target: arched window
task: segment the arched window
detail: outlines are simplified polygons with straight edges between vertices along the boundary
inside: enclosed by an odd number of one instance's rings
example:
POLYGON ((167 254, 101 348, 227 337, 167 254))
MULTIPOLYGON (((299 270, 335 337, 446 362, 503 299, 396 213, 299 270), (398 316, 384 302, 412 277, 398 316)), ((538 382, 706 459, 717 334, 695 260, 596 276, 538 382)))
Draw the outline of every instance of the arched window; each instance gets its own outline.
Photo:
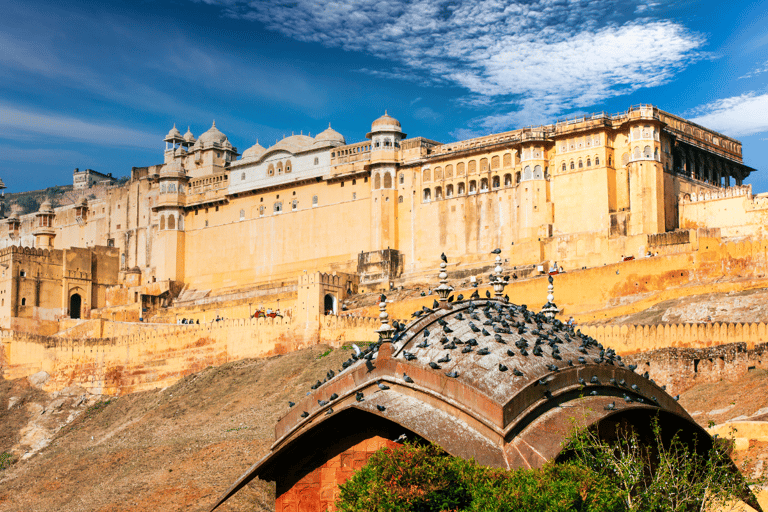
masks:
POLYGON ((425 202, 431 200, 431 191, 429 188, 425 188, 423 191, 423 199, 425 202))
POLYGON ((491 160, 491 169, 498 169, 500 166, 500 157, 498 156, 493 156, 491 160))
POLYGON ((486 178, 482 178, 481 181, 481 191, 487 191, 489 187, 488 186, 488 179, 486 178))
POLYGON ((442 189, 443 188, 438 186, 435 190, 435 198, 436 200, 440 200, 443 199, 442 189))
POLYGON ((162 215, 160 217, 160 225, 159 229, 161 230, 165 230, 165 225, 166 225, 165 221, 165 217, 166 216, 162 215))
POLYGON ((570 170, 574 170, 575 168, 575 164, 573 160, 571 160, 570 163, 570 170))
POLYGON ((160 193, 162 194, 166 193, 166 185, 165 183, 161 183, 160 188, 160 193))
POLYGON ((171 230, 175 229, 175 216, 173 215, 169 215, 168 220, 168 229, 171 230))
POLYGON ((462 161, 461 163, 458 163, 456 167, 457 171, 457 176, 464 176, 465 174, 465 165, 462 161))
POLYGON ((391 189, 392 187, 392 177, 390 173, 385 171, 384 175, 384 179, 383 181, 385 190, 386 189, 391 189))
POLYGON ((452 184, 448 184, 446 188, 446 198, 448 198, 453 197, 454 193, 454 187, 452 184))
POLYGON ((178 184, 178 189, 179 193, 184 193, 185 189, 183 184, 178 184))
POLYGON ((435 181, 438 181, 443 179, 443 174, 442 167, 439 167, 439 166, 434 169, 434 177, 435 181))
POLYGON ((640 159, 641 157, 641 151, 638 145, 634 149, 633 155, 634 159, 640 159))
POLYGON ((283 166, 282 162, 278 162, 276 165, 276 171, 277 175, 281 175, 283 172, 283 166))
POLYGON ((401 194, 398 198, 398 203, 403 203, 403 197, 401 194))
POLYGON ((634 127, 632 132, 633 140, 637 140, 640 139, 641 135, 640 127, 634 127))
POLYGON ((518 184, 521 182, 521 171, 520 173, 519 171, 515 173, 515 183, 518 184))
POLYGON ((622 156, 622 165, 627 165, 629 162, 629 155, 628 153, 624 153, 622 156))
POLYGON ((377 190, 381 188, 381 178, 379 174, 377 172, 374 177, 374 189, 376 189, 377 190))
POLYGON ((445 166, 445 177, 446 179, 450 179, 453 178, 453 165, 451 164, 445 166))
POLYGON ((312 206, 314 207, 318 206, 318 196, 316 195, 312 197, 312 206))
POLYGON ((542 168, 539 164, 534 167, 533 178, 536 179, 543 179, 542 168))
POLYGON ((259 215, 262 216, 264 215, 265 211, 265 206, 260 206, 259 211, 259 215))
POLYGON ((485 172, 488 171, 488 159, 486 158, 482 158, 480 161, 480 166, 481 172, 485 172))
POLYGON ((652 137, 652 134, 650 125, 645 125, 643 128, 643 133, 642 135, 644 139, 648 139, 652 137))
POLYGON ((429 182, 431 178, 430 177, 430 171, 429 169, 425 169, 422 174, 422 181, 425 182, 429 182))
POLYGON ((298 209, 298 200, 295 200, 295 198, 292 202, 292 210, 295 211, 298 209))
POLYGON ((610 167, 612 164, 612 158, 610 155, 608 158, 608 166, 610 167))
POLYGON ((468 174, 474 174, 476 171, 476 161, 472 160, 469 162, 468 163, 468 174))
POLYGON ((241 221, 245 219, 245 211, 246 210, 242 209, 240 211, 240 219, 241 221))
POLYGON ((274 213, 279 213, 283 211, 282 202, 275 202, 273 206, 273 209, 274 213))
POLYGON ((169 183, 168 186, 168 193, 175 193, 176 191, 176 187, 175 183, 169 183))
POLYGON ((567 168, 567 166, 565 162, 563 162, 562 165, 562 172, 566 172, 567 168))
POLYGON ((532 179, 532 171, 530 166, 526 166, 523 171, 523 180, 527 180, 525 181, 532 179))
POLYGON ((645 159, 649 159, 652 158, 652 154, 653 154, 650 146, 645 146, 643 152, 643 156, 645 159))
POLYGON ((591 167, 592 163, 591 162, 591 158, 588 157, 586 161, 586 165, 587 167, 591 167))
POLYGON ((512 155, 509 153, 507 153, 503 155, 503 166, 504 168, 508 168, 512 166, 512 155))
POLYGON ((290 159, 289 161, 288 159, 285 165, 285 173, 290 173, 292 167, 290 159))
POLYGON ((273 164, 269 164, 268 169, 268 173, 267 171, 268 176, 274 176, 274 166, 273 164))
POLYGON ((399 175, 399 182, 400 184, 404 184, 404 175, 405 174, 401 173, 399 175))
POLYGON ((21 305, 24 306, 26 305, 26 298, 22 298, 21 301, 21 305))
POLYGON ((492 188, 499 188, 500 186, 500 177, 498 176, 494 176, 492 180, 492 188))
POLYGON ((659 160, 659 149, 657 148, 655 148, 654 153, 654 158, 655 160, 659 160))
POLYGON ((314 160, 314 165, 319 165, 319 157, 315 157, 314 160))
POLYGON ((465 184, 464 182, 460 182, 459 184, 458 182, 457 191, 458 195, 464 195, 465 193, 465 184))
POLYGON ((596 156, 595 159, 595 166, 599 166, 600 165, 600 161, 599 156, 596 156))
POLYGON ((581 159, 579 159, 578 162, 578 168, 581 169, 583 168, 583 163, 581 159))
POLYGON ((477 192, 477 185, 475 180, 471 180, 469 183, 469 193, 472 194, 477 192))
POLYGON ((510 174, 505 174, 504 177, 504 183, 505 187, 511 186, 512 184, 512 175, 510 174))
POLYGON ((243 172, 241 174, 241 181, 244 181, 246 178, 246 174, 247 173, 243 172))

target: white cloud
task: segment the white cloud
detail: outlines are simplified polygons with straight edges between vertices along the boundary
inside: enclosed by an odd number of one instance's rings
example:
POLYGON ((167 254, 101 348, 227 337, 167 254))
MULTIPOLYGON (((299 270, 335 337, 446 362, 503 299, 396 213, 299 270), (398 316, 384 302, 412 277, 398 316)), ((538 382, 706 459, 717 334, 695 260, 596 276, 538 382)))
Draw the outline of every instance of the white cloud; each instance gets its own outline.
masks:
POLYGON ((758 94, 751 92, 738 96, 721 99, 699 107, 693 110, 691 120, 697 123, 711 128, 731 137, 747 136, 758 133, 768 132, 768 94, 758 94))
POLYGON ((77 140, 102 145, 114 145, 145 148, 157 148, 160 143, 164 134, 153 134, 120 126, 88 122, 77 118, 39 113, 5 105, 0 105, 0 132, 3 138, 23 138, 31 134, 43 135, 54 137, 56 141, 61 140, 77 140))
POLYGON ((766 62, 747 73, 738 79, 744 79, 751 78, 758 75, 763 73, 768 72, 768 60, 766 62))
POLYGON ((269 1, 203 0, 207 3, 221 6, 226 16, 258 21, 269 29, 295 39, 360 52, 397 63, 391 70, 362 70, 370 74, 408 80, 423 79, 426 83, 459 85, 469 92, 460 103, 466 105, 486 105, 491 102, 507 106, 506 111, 476 122, 491 129, 502 129, 512 124, 544 121, 563 111, 602 102, 606 98, 665 83, 687 65, 699 58, 704 38, 675 22, 645 18, 638 21, 632 11, 635 7, 646 15, 662 2, 646 0, 636 7, 614 0, 380 0, 376 2, 365 0, 275 0, 269 1))

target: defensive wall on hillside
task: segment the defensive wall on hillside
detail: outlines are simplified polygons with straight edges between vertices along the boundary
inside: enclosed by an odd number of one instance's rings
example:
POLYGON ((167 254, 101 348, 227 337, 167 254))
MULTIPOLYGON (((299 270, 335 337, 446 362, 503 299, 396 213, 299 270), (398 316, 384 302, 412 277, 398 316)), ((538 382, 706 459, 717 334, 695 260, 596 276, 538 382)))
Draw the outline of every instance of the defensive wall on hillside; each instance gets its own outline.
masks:
POLYGON ((55 391, 71 385, 79 385, 94 393, 115 395, 167 386, 184 376, 207 367, 245 358, 262 357, 290 352, 317 343, 339 346, 351 341, 374 341, 374 330, 380 326, 379 319, 326 316, 317 326, 295 323, 285 318, 269 318, 230 320, 201 325, 145 325, 140 328, 100 321, 90 327, 112 337, 91 337, 86 328, 81 332, 82 338, 69 338, 36 335, 9 331, 0 331, 0 369, 5 379, 26 377, 44 371, 50 376, 44 387, 47 391, 55 391), (131 334, 118 334, 127 331, 131 334))

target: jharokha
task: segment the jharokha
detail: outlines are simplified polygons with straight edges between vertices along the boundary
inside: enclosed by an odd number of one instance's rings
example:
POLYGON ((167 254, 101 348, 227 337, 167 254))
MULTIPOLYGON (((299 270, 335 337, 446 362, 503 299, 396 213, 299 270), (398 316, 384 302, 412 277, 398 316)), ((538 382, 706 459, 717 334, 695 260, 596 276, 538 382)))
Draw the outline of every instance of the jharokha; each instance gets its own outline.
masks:
MULTIPOLYGON (((754 169, 743 164, 740 142, 649 105, 640 105, 616 115, 601 114, 445 144, 421 137, 408 138, 399 121, 386 114, 374 121, 363 142, 351 144, 330 127, 315 135, 292 135, 267 148, 257 143, 240 154, 215 124, 199 137, 173 128, 166 137, 162 164, 132 168, 129 181, 101 186, 96 194, 88 187, 103 174, 75 172, 75 192, 84 194, 70 205, 54 207, 46 200, 37 212, 22 214, 15 208, 0 225, 0 366, 6 378, 48 372, 50 389, 76 382, 98 391, 116 393, 166 383, 189 371, 235 358, 283 352, 312 343, 375 339, 375 292, 405 289, 389 311, 397 319, 417 305, 432 303, 440 253, 448 254, 447 276, 457 291, 478 282, 482 294, 494 265, 490 252, 497 247, 511 281, 506 290, 511 301, 539 308, 548 301, 544 273, 556 272, 558 314, 583 323, 601 321, 690 293, 765 287, 768 197, 755 196, 743 182, 754 169)), ((642 337, 624 351, 641 350, 642 337)))

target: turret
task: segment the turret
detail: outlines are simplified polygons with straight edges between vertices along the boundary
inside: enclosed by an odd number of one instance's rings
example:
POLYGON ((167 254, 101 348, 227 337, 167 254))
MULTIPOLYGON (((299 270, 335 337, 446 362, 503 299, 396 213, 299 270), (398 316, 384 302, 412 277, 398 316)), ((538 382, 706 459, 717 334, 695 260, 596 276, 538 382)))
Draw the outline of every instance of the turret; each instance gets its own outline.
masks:
POLYGON ((53 249, 53 240, 55 236, 55 232, 53 228, 53 224, 55 213, 49 200, 45 200, 41 205, 35 217, 35 228, 33 232, 36 247, 46 249, 53 249))

